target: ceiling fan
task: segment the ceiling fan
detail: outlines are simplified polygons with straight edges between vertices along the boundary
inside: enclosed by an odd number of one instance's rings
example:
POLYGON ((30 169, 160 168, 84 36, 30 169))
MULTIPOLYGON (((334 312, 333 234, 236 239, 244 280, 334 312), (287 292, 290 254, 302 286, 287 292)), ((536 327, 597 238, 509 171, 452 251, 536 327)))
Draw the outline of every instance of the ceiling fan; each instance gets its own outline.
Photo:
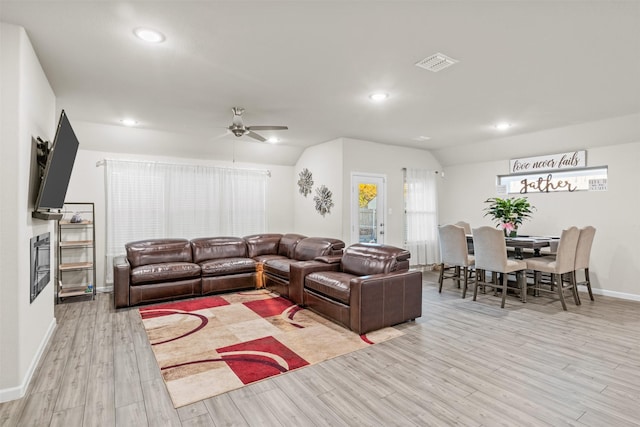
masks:
POLYGON ((260 126, 246 126, 243 124, 242 115, 245 110, 240 107, 232 107, 233 117, 232 124, 227 129, 237 137, 240 137, 245 135, 262 142, 264 142, 268 140, 254 131, 269 130, 287 130, 288 126, 270 126, 266 125, 260 126))

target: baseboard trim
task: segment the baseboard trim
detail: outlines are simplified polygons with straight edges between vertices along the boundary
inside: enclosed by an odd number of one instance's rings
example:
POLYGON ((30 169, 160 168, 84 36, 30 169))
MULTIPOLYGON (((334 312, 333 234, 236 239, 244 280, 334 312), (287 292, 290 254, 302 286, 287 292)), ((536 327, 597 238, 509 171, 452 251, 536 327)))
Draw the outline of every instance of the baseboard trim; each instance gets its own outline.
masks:
MULTIPOLYGON (((623 299, 627 300, 640 301, 640 295, 636 294, 632 294, 614 291, 599 289, 591 287, 593 294, 598 295, 606 296, 623 299)), ((584 289, 580 289, 581 293, 584 289)))
POLYGON ((0 403, 22 398, 26 393, 27 389, 39 363, 49 342, 57 326, 56 318, 53 318, 45 335, 39 346, 37 351, 33 358, 28 370, 22 382, 19 386, 4 389, 0 389, 0 403))
POLYGON ((109 286, 105 286, 99 287, 96 288, 96 292, 107 293, 112 292, 113 290, 113 285, 109 286))

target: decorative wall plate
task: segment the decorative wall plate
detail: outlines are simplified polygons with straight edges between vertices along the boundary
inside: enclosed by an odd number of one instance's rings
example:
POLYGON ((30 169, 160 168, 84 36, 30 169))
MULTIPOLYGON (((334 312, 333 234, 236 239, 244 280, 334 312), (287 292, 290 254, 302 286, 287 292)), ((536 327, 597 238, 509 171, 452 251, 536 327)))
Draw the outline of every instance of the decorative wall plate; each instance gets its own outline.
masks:
POLYGON ((299 179, 297 183, 299 188, 299 193, 306 197, 311 193, 314 182, 312 177, 312 173, 305 167, 299 174, 299 179))
POLYGON ((316 188, 316 196, 314 196, 315 205, 315 209, 324 217, 326 213, 330 213, 330 209, 334 206, 332 199, 332 193, 324 184, 320 188, 316 188))

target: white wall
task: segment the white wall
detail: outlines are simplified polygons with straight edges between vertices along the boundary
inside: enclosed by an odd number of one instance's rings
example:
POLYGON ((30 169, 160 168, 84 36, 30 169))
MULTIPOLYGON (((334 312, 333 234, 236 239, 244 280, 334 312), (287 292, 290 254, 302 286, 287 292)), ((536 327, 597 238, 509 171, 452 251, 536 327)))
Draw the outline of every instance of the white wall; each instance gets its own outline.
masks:
POLYGON ((353 172, 381 175, 386 176, 387 214, 385 232, 385 243, 400 247, 404 245, 404 229, 403 168, 418 168, 436 171, 441 169, 440 164, 428 151, 381 144, 347 138, 341 138, 326 143, 307 148, 298 160, 295 170, 295 182, 297 182, 299 172, 306 167, 313 173, 314 185, 314 192, 305 198, 298 193, 295 198, 295 227, 297 232, 310 236, 319 235, 340 238, 348 245, 352 244, 350 231, 351 219, 351 176, 353 172), (323 184, 327 185, 332 192, 335 205, 331 212, 323 218, 316 212, 312 197, 315 193, 315 189, 323 184))
MULTIPOLYGON (((46 286, 34 302, 30 304, 30 238, 41 233, 50 232, 52 241, 52 258, 55 251, 54 222, 31 219, 31 213, 34 202, 31 198, 30 178, 32 173, 33 140, 38 136, 52 141, 56 122, 55 96, 40 65, 24 29, 13 25, 0 23, 0 86, 1 96, 0 127, 1 137, 0 141, 2 165, 0 169, 0 277, 2 281, 0 285, 0 402, 22 397, 44 348, 55 328, 54 308, 54 286, 53 281, 46 286)), ((52 268, 52 279, 55 272, 52 268)))
POLYGON ((292 182, 294 186, 293 190, 294 196, 294 224, 295 232, 309 236, 340 238, 343 234, 343 226, 342 222, 343 212, 342 196, 344 190, 342 174, 343 162, 343 144, 341 139, 338 139, 310 147, 305 150, 297 161, 292 182), (314 198, 316 191, 321 185, 325 185, 332 193, 334 205, 324 217, 315 210, 314 198), (310 171, 314 182, 312 192, 305 197, 299 193, 297 182, 299 178, 299 174, 305 167, 310 171))
MULTIPOLYGON (((637 219, 640 206, 637 186, 640 181, 640 141, 610 146, 580 147, 587 149, 587 166, 608 166, 608 190, 604 192, 586 192, 530 193, 526 196, 537 209, 530 221, 526 221, 518 231, 523 234, 544 235, 560 235, 563 228, 574 225, 578 226, 593 225, 597 230, 592 250, 590 268, 592 283, 595 291, 610 295, 640 300, 640 287, 637 278, 640 273, 640 254, 634 247, 640 236, 640 224, 637 219)), ((489 217, 484 217, 485 199, 496 196, 495 187, 496 175, 509 173, 509 159, 484 162, 446 167, 440 202, 440 224, 466 220, 473 226, 492 225, 489 217)), ((580 127, 573 127, 576 136, 567 133, 567 129, 553 130, 537 133, 542 141, 559 140, 559 136, 573 140, 582 135, 585 130, 580 127)), ((591 123, 586 125, 591 138, 616 138, 607 126, 598 127, 591 123)), ((561 148, 553 152, 549 151, 535 153, 539 155, 565 151, 561 148)), ((494 151, 494 156, 498 156, 507 149, 494 151)), ((621 133, 628 133, 629 129, 622 129, 621 133)))
MULTIPOLYGON (((267 208, 267 232, 285 233, 293 231, 293 190, 292 181, 293 167, 287 166, 223 162, 209 159, 195 159, 142 155, 85 150, 80 148, 77 155, 66 198, 66 202, 91 202, 95 203, 96 216, 95 220, 96 240, 96 283, 97 289, 103 291, 109 289, 105 284, 105 251, 106 245, 105 222, 105 194, 104 167, 96 167, 96 163, 105 159, 124 159, 193 164, 244 168, 267 169, 271 171, 271 176, 268 181, 267 208)), ((93 127, 85 127, 83 122, 71 122, 82 148, 83 142, 95 137, 92 131, 93 127)))

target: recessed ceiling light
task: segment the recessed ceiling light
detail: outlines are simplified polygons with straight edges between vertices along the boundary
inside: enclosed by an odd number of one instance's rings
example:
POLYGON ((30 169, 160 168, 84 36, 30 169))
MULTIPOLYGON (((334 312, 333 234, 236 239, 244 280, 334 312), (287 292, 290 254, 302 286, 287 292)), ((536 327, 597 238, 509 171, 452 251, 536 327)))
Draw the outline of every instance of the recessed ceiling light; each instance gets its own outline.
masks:
POLYGON ((134 30, 134 34, 140 39, 147 42, 152 43, 159 43, 165 41, 165 36, 161 33, 155 30, 147 28, 138 28, 134 30))
POLYGON ((271 137, 267 139, 267 142, 274 144, 280 142, 280 139, 277 137, 271 137))
POLYGON ((377 92, 369 95, 369 97, 372 101, 379 102, 386 100, 389 96, 389 94, 387 93, 381 92, 377 92))
POLYGON ((498 130, 505 130, 509 129, 512 125, 509 123, 506 122, 496 123, 495 128, 498 130))
POLYGON ((419 136, 413 139, 416 139, 414 140, 422 141, 426 141, 431 139, 431 137, 427 136, 419 136))
POLYGON ((125 118, 120 120, 120 122, 124 125, 130 127, 137 125, 139 123, 135 120, 130 118, 125 118))

